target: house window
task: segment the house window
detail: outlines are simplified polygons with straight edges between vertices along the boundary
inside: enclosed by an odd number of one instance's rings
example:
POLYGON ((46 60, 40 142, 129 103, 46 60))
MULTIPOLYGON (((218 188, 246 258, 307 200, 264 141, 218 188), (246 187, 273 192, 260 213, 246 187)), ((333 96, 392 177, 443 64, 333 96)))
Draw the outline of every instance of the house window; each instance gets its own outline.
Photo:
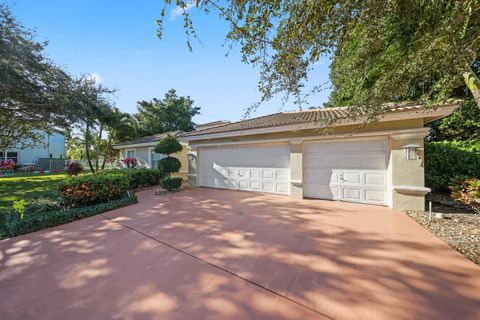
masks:
POLYGON ((150 151, 149 160, 151 168, 158 168, 158 160, 159 160, 166 157, 164 154, 155 153, 153 150, 155 148, 149 148, 150 151))
POLYGON ((0 160, 4 160, 5 158, 5 152, 4 151, 0 151, 0 160))
POLYGON ((6 156, 6 160, 11 160, 15 162, 17 165, 18 161, 18 153, 16 152, 7 152, 6 156))
POLYGON ((127 149, 125 152, 125 157, 136 157, 136 149, 127 149))

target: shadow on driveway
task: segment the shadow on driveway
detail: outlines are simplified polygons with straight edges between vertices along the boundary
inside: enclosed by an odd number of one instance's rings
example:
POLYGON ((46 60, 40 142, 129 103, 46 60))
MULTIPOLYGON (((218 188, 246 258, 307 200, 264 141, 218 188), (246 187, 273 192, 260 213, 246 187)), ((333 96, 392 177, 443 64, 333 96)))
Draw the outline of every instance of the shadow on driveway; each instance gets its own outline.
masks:
POLYGON ((383 207, 317 200, 300 200, 281 196, 199 188, 159 197, 148 190, 139 194, 140 203, 59 227, 0 242, 0 309, 5 319, 66 319, 111 318, 134 319, 305 319, 311 318, 360 319, 480 319, 480 269, 404 215, 383 207))

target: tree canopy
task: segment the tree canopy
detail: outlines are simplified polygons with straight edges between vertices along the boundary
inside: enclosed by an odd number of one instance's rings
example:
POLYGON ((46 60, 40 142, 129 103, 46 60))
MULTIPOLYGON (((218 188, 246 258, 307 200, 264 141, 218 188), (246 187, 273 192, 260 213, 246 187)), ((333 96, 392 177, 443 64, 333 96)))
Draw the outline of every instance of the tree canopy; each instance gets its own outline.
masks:
MULTIPOLYGON (((454 95, 456 89, 464 82, 480 105, 480 82, 471 69, 480 52, 480 4, 478 0, 451 1, 447 0, 403 0, 381 1, 372 0, 336 1, 325 0, 317 1, 300 0, 242 1, 235 0, 222 2, 207 0, 197 0, 195 6, 206 12, 215 11, 230 24, 230 29, 226 37, 231 43, 240 45, 243 61, 260 66, 259 88, 264 100, 270 99, 274 94, 281 92, 298 96, 301 102, 306 81, 313 66, 323 55, 333 56, 333 66, 331 76, 334 87, 333 101, 351 106, 352 117, 359 115, 375 118, 384 111, 382 103, 409 98, 412 89, 422 93, 417 98, 428 106, 443 102, 454 95)), ((188 44, 190 49, 190 37, 196 37, 194 25, 187 10, 191 5, 190 1, 174 0, 165 0, 166 5, 174 4, 183 9, 188 44)), ((159 20, 159 38, 163 34, 165 10, 159 20)))
POLYGON ((39 42, 35 40, 36 34, 32 31, 26 28, 14 18, 6 5, 0 4, 0 124, 0 148, 16 146, 25 147, 37 143, 42 137, 41 131, 50 131, 56 128, 67 126, 78 119, 79 112, 72 95, 75 84, 71 76, 52 62, 44 53, 47 42, 39 42))
POLYGON ((138 102, 138 112, 135 116, 138 128, 138 133, 140 136, 144 136, 178 130, 187 131, 192 131, 194 128, 194 123, 192 122, 192 118, 199 113, 200 108, 193 106, 194 102, 190 97, 177 96, 176 91, 172 89, 165 94, 165 97, 161 100, 155 98, 150 101, 142 101, 138 102))

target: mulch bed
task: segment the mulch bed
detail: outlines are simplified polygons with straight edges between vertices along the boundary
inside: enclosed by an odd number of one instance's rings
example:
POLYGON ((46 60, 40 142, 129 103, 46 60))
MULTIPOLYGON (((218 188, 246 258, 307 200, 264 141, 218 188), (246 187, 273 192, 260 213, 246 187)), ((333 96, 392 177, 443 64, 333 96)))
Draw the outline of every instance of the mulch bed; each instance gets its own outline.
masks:
POLYGON ((407 214, 425 228, 456 250, 479 266, 480 266, 480 215, 470 212, 466 209, 457 206, 453 207, 447 205, 442 200, 442 203, 435 203, 432 207, 432 218, 430 221, 428 212, 408 212, 407 214), (440 219, 435 217, 436 212, 444 213, 444 218, 440 219))

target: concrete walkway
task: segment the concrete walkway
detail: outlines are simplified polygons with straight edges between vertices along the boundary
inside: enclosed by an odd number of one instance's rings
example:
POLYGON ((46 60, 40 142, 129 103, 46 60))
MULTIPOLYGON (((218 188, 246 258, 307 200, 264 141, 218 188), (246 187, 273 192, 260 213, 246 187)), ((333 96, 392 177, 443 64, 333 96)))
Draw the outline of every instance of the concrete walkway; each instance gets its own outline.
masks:
POLYGON ((0 242, 0 314, 2 319, 417 319, 480 319, 480 269, 406 216, 383 207, 314 200, 298 200, 282 196, 209 189, 194 189, 160 197, 147 190, 139 194, 139 204, 57 227, 0 242))

